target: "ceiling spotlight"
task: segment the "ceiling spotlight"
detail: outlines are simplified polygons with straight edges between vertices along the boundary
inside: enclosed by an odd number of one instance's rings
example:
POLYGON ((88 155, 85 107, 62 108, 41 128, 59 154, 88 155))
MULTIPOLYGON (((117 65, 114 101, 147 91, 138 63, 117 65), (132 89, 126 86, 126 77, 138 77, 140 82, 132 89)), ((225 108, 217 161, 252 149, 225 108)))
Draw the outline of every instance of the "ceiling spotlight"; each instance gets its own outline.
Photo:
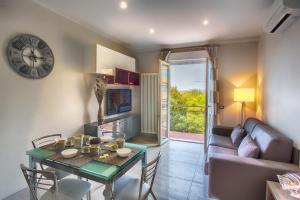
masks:
POLYGON ((126 1, 121 1, 120 4, 120 8, 123 10, 127 9, 128 5, 126 1))
POLYGON ((155 32, 156 31, 152 28, 150 28, 149 31, 150 34, 154 34, 155 32))
POLYGON ((202 24, 205 26, 209 25, 209 21, 206 19, 204 20, 203 20, 202 24))

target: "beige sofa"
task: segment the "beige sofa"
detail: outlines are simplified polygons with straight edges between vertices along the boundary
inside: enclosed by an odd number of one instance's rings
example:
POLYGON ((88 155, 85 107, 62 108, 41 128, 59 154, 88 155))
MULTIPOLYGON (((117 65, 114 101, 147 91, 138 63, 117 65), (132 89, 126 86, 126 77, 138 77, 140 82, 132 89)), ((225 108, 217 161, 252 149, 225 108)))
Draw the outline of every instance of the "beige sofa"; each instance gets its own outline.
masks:
POLYGON ((230 137, 232 128, 224 127, 215 127, 209 141, 208 151, 205 166, 205 172, 209 177, 209 195, 212 197, 223 200, 261 200, 265 199, 266 180, 276 181, 277 179, 276 175, 288 172, 300 172, 300 168, 295 164, 293 164, 293 142, 288 138, 273 129, 269 126, 258 120, 253 118, 248 118, 243 127, 247 134, 250 134, 260 149, 259 159, 243 157, 238 157, 237 148, 232 143, 230 137))

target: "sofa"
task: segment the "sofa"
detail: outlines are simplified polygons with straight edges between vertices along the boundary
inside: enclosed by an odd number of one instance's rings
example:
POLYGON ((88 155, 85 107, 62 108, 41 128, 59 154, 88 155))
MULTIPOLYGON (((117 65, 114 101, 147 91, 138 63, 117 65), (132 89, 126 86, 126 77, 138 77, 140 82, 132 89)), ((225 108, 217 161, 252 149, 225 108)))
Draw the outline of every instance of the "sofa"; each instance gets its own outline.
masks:
POLYGON ((249 134, 256 143, 260 152, 258 158, 242 157, 238 156, 238 146, 233 145, 230 138, 230 135, 233 129, 229 127, 217 127, 213 128, 208 144, 205 167, 205 174, 208 175, 209 196, 221 200, 261 200, 265 199, 266 185, 266 180, 277 181, 277 175, 289 172, 300 172, 300 169, 293 159, 293 141, 259 120, 254 118, 250 118, 245 121, 243 128, 246 134, 249 134))

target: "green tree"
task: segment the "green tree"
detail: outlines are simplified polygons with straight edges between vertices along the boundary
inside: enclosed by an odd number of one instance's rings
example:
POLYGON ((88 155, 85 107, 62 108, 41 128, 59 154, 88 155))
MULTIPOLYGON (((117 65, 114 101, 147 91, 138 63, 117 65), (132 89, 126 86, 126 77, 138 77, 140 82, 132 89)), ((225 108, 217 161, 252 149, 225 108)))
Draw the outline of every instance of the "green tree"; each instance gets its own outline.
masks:
POLYGON ((204 133, 205 127, 205 101, 206 99, 205 94, 203 91, 195 89, 184 91, 179 91, 176 87, 172 87, 170 92, 171 116, 170 123, 170 127, 171 131, 185 132, 196 133, 200 133, 200 134, 204 133))

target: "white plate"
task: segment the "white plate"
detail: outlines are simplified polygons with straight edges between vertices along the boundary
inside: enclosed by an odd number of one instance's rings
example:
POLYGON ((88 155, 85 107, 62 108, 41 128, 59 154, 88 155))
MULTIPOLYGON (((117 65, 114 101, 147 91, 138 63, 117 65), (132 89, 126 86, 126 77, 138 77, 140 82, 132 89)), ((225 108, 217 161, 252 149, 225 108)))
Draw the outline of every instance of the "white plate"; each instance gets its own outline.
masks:
POLYGON ((113 139, 113 137, 109 136, 101 136, 100 138, 101 142, 111 142, 113 139))
POLYGON ((132 150, 128 148, 119 148, 121 149, 117 149, 117 155, 121 157, 128 157, 130 154, 132 150))
POLYGON ((61 155, 65 158, 71 158, 76 156, 78 152, 78 150, 76 149, 68 149, 63 151, 62 150, 61 155))

